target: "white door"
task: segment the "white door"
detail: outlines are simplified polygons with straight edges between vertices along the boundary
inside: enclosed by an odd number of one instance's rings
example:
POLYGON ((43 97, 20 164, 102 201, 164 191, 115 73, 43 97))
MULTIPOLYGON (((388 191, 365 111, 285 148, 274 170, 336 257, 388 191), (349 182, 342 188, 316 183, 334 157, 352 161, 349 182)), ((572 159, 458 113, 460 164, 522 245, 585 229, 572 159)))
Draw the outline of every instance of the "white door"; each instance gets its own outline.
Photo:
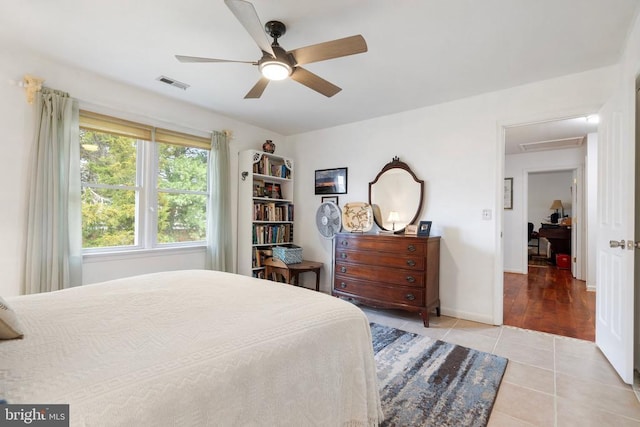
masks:
POLYGON ((634 236, 635 141, 630 126, 633 119, 625 115, 626 94, 617 93, 600 111, 600 123, 598 133, 598 230, 596 262, 597 267, 596 314, 596 343, 625 382, 631 384, 633 380, 634 288, 634 259, 633 240, 629 249, 628 243, 634 236))

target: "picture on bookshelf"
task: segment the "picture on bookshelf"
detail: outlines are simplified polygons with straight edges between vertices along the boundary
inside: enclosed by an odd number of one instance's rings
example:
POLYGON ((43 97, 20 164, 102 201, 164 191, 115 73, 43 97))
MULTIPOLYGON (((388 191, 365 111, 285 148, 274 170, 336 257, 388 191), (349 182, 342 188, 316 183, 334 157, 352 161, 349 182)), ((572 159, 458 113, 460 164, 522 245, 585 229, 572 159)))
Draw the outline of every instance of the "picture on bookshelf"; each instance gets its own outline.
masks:
POLYGON ((255 180, 253 186, 253 196, 256 197, 263 197, 264 195, 265 188, 264 183, 264 181, 259 180, 255 180))
POLYGON ((271 198, 278 199, 282 199, 282 192, 280 184, 276 183, 265 183, 265 196, 271 198))

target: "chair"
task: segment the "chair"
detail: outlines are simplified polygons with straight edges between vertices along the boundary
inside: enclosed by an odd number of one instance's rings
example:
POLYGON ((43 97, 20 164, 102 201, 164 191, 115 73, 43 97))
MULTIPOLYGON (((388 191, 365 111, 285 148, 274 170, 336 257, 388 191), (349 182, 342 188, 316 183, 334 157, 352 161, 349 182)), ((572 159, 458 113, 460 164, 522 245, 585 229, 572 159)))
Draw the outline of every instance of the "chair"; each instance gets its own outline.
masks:
POLYGON ((274 281, 281 281, 285 283, 300 286, 299 279, 299 274, 306 272, 314 272, 316 276, 315 290, 319 292, 320 270, 324 263, 319 262, 304 260, 302 262, 293 264, 287 264, 275 257, 269 257, 264 260, 266 279, 274 281))
POLYGON ((535 247, 536 249, 536 255, 539 255, 540 243, 540 237, 538 232, 534 230, 534 224, 530 222, 528 224, 528 247, 535 247), (532 243, 533 240, 535 240, 535 243, 532 243))

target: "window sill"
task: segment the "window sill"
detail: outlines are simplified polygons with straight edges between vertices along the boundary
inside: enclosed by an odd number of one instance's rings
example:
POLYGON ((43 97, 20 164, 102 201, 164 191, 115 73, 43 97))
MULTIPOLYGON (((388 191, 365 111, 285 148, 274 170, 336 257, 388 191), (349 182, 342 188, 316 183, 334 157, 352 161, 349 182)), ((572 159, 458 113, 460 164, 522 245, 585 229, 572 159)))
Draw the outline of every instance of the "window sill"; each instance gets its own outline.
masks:
POLYGON ((83 263, 96 262, 131 259, 139 258, 160 257, 175 255, 196 254, 200 254, 206 250, 206 246, 204 244, 200 245, 194 245, 179 247, 164 247, 149 249, 137 249, 109 251, 83 253, 83 263))

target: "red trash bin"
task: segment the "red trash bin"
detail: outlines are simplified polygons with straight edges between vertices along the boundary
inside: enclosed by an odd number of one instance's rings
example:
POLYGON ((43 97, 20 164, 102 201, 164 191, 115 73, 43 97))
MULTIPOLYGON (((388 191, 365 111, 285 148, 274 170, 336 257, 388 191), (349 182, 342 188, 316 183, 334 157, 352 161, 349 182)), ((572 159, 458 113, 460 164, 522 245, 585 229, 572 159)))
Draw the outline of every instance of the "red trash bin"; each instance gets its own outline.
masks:
POLYGON ((558 268, 563 269, 570 269, 570 255, 564 254, 556 254, 556 264, 558 268))

